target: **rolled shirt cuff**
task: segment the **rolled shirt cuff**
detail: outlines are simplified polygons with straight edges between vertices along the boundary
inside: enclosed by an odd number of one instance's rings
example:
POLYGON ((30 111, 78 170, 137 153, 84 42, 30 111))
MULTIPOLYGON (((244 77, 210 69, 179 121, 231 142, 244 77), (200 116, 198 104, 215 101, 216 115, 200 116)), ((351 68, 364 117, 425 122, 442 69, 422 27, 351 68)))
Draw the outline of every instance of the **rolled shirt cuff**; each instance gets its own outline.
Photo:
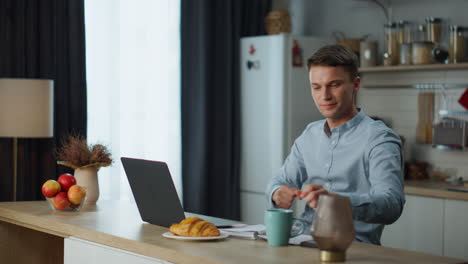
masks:
POLYGON ((274 192, 280 188, 282 186, 280 185, 276 186, 273 186, 271 190, 268 194, 267 197, 267 201, 268 207, 269 209, 274 208, 278 208, 274 202, 273 201, 272 197, 274 192))

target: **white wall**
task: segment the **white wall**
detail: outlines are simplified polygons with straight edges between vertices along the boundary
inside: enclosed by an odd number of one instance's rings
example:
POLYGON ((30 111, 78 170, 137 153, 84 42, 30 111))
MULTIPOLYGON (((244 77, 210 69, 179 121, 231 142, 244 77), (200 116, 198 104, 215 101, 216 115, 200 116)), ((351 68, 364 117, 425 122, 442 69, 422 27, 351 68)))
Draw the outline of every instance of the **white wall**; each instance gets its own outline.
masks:
MULTIPOLYGON (((468 158, 468 151, 451 151, 436 149, 432 148, 431 144, 419 144, 415 142, 418 120, 418 97, 420 90, 413 88, 391 88, 395 85, 405 85, 421 83, 460 84, 468 84, 468 70, 464 69, 453 70, 410 71, 390 71, 378 73, 362 73, 362 87, 357 96, 357 102, 358 106, 363 108, 368 115, 373 116, 377 116, 389 122, 393 129, 399 134, 405 137, 406 141, 404 150, 406 160, 416 160, 429 162, 436 170, 444 172, 452 176, 468 179, 468 165, 466 161, 468 158), (380 85, 388 88, 371 88, 375 85, 380 85)), ((457 101, 465 89, 456 88, 445 90, 446 104, 443 103, 443 90, 439 89, 431 90, 435 93, 434 114, 434 119, 440 118, 437 114, 439 109, 444 109, 462 112, 463 108, 457 101)))
MULTIPOLYGON (((341 31, 351 38, 358 38, 371 33, 370 40, 379 40, 379 46, 382 51, 383 47, 383 25, 386 21, 383 13, 379 7, 366 1, 348 0, 274 0, 273 9, 289 8, 293 27, 293 33, 318 36, 330 38, 332 37, 331 33, 335 31, 341 31)), ((468 6, 468 1, 464 0, 451 0, 447 1, 437 0, 393 0, 392 8, 394 20, 408 20, 412 22, 420 24, 425 22, 425 18, 432 16, 436 17, 447 18, 450 24, 458 24, 468 26, 468 18, 467 14, 468 6)))
MULTIPOLYGON (((461 177, 468 181, 468 152, 440 150, 432 148, 431 144, 419 144, 415 142, 415 138, 418 120, 418 97, 419 91, 416 89, 372 88, 362 88, 359 93, 357 98, 359 107, 362 107, 369 116, 377 116, 389 122, 395 131, 406 139, 404 150, 406 159, 411 160, 426 161, 433 165, 434 169, 446 173, 455 177, 461 177)), ((449 97, 453 99, 458 98, 465 89, 452 89, 447 92, 449 97)), ((436 101, 440 101, 441 93, 435 90, 436 101)), ((460 110, 457 106, 456 110, 460 110)))

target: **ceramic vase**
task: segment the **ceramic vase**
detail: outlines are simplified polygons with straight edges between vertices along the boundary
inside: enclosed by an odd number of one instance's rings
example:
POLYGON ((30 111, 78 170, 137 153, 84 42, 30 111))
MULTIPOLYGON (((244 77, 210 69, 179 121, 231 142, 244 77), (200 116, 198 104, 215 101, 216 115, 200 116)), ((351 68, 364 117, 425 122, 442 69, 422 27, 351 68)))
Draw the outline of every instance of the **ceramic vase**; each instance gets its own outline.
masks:
POLYGON ((95 166, 89 166, 91 167, 79 168, 75 169, 74 175, 78 185, 82 186, 82 187, 86 188, 86 200, 85 204, 94 205, 99 197, 99 185, 98 181, 97 174, 99 167, 95 166))
POLYGON ((353 240, 355 236, 355 232, 350 198, 338 195, 320 195, 318 204, 313 224, 312 223, 311 234, 316 242, 320 250, 320 260, 323 262, 342 262, 346 260, 346 251, 353 240))

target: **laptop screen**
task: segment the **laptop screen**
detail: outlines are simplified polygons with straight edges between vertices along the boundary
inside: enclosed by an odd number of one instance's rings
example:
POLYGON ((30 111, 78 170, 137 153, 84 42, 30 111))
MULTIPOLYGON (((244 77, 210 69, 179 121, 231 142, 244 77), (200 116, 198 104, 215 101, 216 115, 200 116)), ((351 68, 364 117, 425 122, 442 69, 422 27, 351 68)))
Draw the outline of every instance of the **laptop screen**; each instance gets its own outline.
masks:
POLYGON ((122 157, 121 160, 140 214, 142 220, 152 224, 166 227, 179 222, 185 218, 184 212, 167 165, 165 162, 154 161, 122 157))

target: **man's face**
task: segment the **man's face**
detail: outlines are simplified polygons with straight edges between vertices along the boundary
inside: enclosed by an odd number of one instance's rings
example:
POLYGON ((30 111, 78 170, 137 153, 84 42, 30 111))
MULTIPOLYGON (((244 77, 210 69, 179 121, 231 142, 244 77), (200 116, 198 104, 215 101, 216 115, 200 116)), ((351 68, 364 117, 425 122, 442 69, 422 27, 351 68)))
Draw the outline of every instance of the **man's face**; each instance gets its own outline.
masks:
POLYGON ((355 110, 354 100, 354 96, 360 88, 360 79, 358 76, 352 81, 349 73, 344 70, 344 67, 320 66, 311 66, 309 73, 309 78, 311 85, 311 90, 312 96, 317 107, 324 117, 331 121, 341 124, 352 118, 355 110))

